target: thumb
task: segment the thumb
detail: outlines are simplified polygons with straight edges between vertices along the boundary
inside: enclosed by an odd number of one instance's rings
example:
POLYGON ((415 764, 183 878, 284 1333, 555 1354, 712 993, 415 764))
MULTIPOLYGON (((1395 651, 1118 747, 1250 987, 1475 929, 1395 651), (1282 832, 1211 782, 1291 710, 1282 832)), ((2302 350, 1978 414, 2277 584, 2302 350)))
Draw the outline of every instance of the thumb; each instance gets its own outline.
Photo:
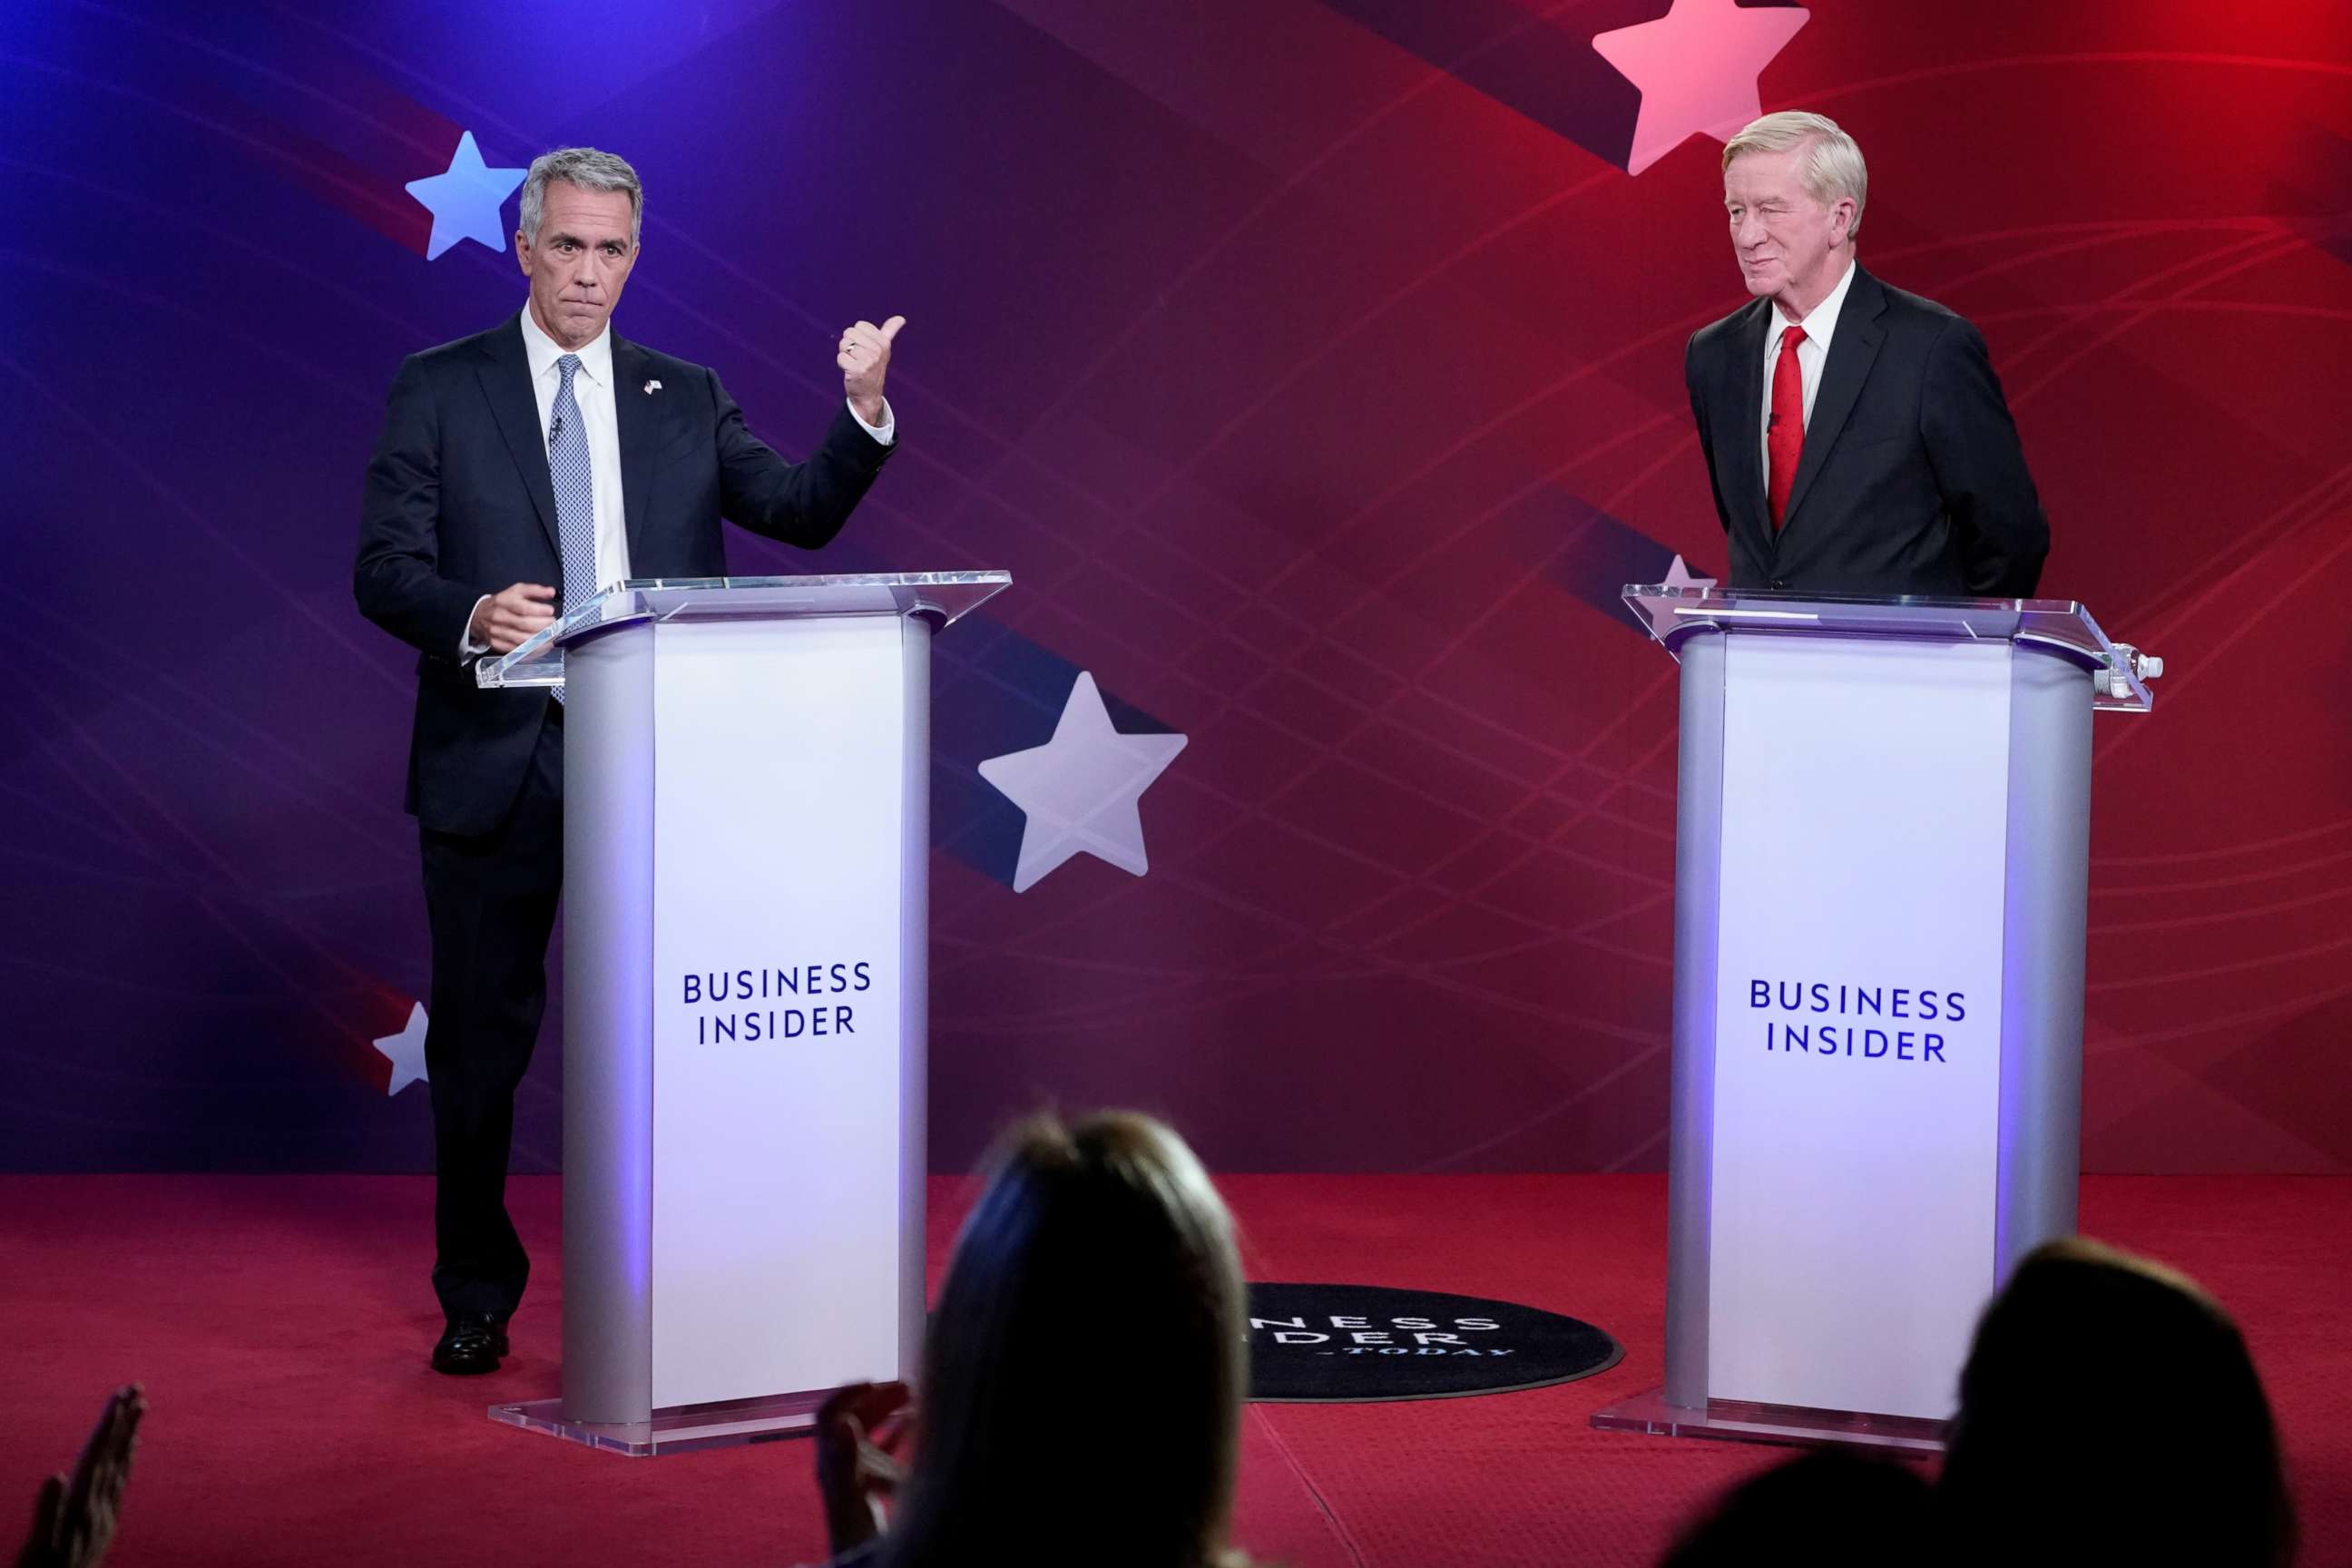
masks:
POLYGON ((879 329, 880 333, 886 343, 892 342, 897 334, 906 325, 906 319, 902 316, 892 316, 883 323, 879 329))

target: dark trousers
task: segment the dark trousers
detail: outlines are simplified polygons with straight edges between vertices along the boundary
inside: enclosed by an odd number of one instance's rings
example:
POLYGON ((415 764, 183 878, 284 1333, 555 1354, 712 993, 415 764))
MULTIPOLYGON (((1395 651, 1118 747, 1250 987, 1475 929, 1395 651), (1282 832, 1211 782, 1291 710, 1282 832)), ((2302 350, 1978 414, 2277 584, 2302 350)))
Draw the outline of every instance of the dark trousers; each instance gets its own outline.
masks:
POLYGON ((431 936, 431 993, 425 1053, 435 1123, 436 1259, 431 1280, 446 1314, 485 1313, 503 1320, 520 1303, 530 1263, 504 1204, 516 1091, 529 1065, 545 1009, 547 950, 561 893, 562 868, 562 709, 551 700, 528 776, 513 806, 497 829, 479 836, 421 833, 424 882, 431 936))

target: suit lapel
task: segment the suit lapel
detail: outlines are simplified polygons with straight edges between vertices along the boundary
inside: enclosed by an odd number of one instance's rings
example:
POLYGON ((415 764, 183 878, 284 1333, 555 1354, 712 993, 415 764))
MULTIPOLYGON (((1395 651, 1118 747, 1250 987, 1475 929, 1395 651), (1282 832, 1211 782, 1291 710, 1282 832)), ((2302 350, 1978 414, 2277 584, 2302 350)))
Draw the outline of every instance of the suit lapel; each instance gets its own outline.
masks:
POLYGON ((1783 522, 1783 534, 1794 523, 1811 486, 1823 467, 1828 453, 1849 419, 1885 334, 1878 320, 1886 308, 1885 287, 1858 267, 1839 317, 1805 436, 1783 522))
POLYGON ((520 473, 550 545, 562 556, 548 459, 518 316, 505 330, 490 334, 478 374, 498 426, 520 473))
POLYGON ((1771 535, 1760 449, 1763 412, 1762 370, 1765 342, 1772 308, 1769 300, 1755 301, 1739 331, 1733 384, 1731 431, 1736 435, 1727 475, 1745 523, 1759 546, 1769 554, 1771 535))
POLYGON ((652 458, 660 426, 660 396, 644 390, 648 382, 649 359, 644 350, 614 334, 613 345, 614 391, 625 512, 625 531, 628 545, 631 575, 642 577, 661 574, 646 561, 652 458))

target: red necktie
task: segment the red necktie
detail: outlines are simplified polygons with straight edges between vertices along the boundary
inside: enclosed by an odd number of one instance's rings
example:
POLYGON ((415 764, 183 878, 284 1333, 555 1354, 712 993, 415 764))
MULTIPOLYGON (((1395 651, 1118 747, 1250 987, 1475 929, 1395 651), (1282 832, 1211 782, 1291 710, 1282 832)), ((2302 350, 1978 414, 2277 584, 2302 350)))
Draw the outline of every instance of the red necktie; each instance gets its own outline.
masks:
POLYGON ((1784 331, 1774 372, 1767 440, 1769 467, 1768 493, 1770 517, 1776 533, 1780 528, 1801 452, 1804 432, 1802 382, 1796 349, 1807 337, 1801 326, 1791 324, 1784 331))

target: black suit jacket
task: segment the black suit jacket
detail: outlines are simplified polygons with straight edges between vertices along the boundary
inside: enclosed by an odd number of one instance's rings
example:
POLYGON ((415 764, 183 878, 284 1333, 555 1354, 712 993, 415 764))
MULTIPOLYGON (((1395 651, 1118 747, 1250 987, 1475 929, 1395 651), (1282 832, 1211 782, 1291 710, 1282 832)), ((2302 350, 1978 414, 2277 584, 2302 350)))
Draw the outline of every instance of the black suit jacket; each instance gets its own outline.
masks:
MULTIPOLYGON (((383 430, 366 470, 354 589, 362 613, 422 653, 405 802, 425 828, 465 835, 489 831, 517 797, 550 700, 544 689, 482 690, 457 652, 477 601, 520 581, 561 585, 557 513, 519 316, 487 331, 409 356, 392 384, 383 430)), ((845 403, 814 456, 794 465, 755 438, 713 372, 614 336, 611 343, 630 573, 636 577, 708 577, 726 574, 720 519, 811 550, 833 539, 891 451, 859 427, 845 403)))
POLYGON ((1769 520, 1761 445, 1764 353, 1774 305, 1763 298, 1693 335, 1686 351, 1685 381, 1728 546, 1729 586, 1871 595, 2031 596, 2048 551, 2048 527, 1984 342, 1969 322, 1934 302, 1887 286, 1857 266, 1832 337, 1781 528, 1776 537, 1769 520))

